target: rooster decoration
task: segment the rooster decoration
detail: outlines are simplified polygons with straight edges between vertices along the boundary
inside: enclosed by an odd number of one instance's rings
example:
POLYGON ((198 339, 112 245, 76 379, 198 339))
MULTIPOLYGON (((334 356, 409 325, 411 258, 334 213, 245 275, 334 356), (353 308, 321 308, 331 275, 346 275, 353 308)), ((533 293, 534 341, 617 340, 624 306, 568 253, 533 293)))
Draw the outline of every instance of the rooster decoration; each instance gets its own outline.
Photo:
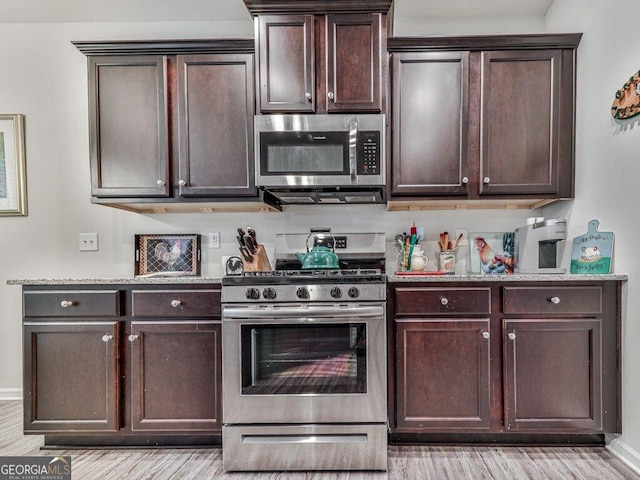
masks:
MULTIPOLYGON (((513 273, 514 267, 514 260, 512 255, 501 253, 503 254, 497 254, 486 241, 483 237, 478 236, 474 238, 474 244, 480 259, 480 269, 486 274, 509 274, 513 273)), ((512 241, 506 234, 503 239, 503 243, 508 243, 512 241)), ((503 251, 511 251, 510 245, 503 245, 503 251)))
POLYGON ((171 267, 180 256, 182 252, 181 251, 181 240, 176 240, 171 248, 167 243, 163 242, 158 243, 155 247, 154 252, 156 259, 166 265, 171 267))

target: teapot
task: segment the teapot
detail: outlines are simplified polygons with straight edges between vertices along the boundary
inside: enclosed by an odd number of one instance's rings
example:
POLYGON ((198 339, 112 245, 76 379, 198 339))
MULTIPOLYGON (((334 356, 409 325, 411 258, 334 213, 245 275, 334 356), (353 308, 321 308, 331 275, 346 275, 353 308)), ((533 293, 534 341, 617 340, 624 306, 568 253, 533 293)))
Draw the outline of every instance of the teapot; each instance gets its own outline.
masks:
POLYGON ((335 246, 335 240, 332 235, 328 237, 323 234, 331 231, 328 229, 313 229, 312 227, 311 232, 307 238, 306 242, 307 254, 296 253, 296 257, 300 261, 302 269, 335 269, 339 268, 339 260, 334 250, 335 246), (309 241, 312 236, 314 237, 314 246, 310 251, 309 247, 309 241))

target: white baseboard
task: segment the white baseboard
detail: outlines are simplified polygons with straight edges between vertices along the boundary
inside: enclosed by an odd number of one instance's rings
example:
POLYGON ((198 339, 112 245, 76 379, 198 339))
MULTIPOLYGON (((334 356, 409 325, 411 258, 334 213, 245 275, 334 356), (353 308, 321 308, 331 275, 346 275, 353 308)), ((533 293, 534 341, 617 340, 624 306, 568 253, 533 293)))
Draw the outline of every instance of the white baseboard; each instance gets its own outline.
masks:
POLYGON ((18 388, 0 388, 0 400, 22 400, 23 396, 22 393, 22 389, 18 388))
POLYGON ((640 453, 632 448, 627 444, 624 441, 621 437, 610 439, 610 436, 607 436, 607 448, 638 474, 640 474, 640 453))

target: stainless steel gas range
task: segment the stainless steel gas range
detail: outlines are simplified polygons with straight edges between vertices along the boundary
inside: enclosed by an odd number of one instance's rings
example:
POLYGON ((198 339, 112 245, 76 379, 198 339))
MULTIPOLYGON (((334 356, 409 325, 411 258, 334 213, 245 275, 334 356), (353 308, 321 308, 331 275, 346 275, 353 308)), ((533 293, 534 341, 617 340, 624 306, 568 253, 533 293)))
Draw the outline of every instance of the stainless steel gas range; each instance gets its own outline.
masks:
POLYGON ((300 270, 293 259, 296 251, 304 251, 307 234, 278 235, 275 253, 277 270, 224 278, 222 288, 223 316, 223 466, 226 471, 287 470, 387 470, 386 341, 386 287, 384 271, 384 234, 335 234, 333 246, 344 269, 300 270))

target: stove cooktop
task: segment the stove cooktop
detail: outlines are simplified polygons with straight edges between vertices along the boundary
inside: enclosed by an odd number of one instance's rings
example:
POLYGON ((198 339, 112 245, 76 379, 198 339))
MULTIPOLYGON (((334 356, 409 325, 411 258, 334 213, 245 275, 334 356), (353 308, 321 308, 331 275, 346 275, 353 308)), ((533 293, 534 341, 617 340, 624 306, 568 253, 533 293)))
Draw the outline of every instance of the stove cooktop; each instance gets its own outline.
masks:
POLYGON ((284 284, 301 283, 343 283, 347 282, 352 283, 384 283, 385 277, 382 271, 378 269, 310 269, 308 270, 282 270, 259 272, 246 272, 241 275, 230 275, 223 277, 222 285, 284 284))

